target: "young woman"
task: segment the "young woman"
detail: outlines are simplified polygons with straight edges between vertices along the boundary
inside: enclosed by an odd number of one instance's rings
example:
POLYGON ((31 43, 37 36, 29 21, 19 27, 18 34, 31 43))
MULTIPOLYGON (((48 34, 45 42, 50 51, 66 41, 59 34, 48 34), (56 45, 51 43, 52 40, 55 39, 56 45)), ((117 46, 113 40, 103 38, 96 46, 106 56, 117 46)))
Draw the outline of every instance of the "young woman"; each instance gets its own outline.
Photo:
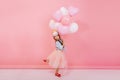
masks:
POLYGON ((56 69, 55 72, 55 76, 60 77, 61 77, 61 74, 59 72, 59 68, 65 68, 66 66, 66 61, 64 53, 63 54, 64 49, 64 45, 63 41, 60 36, 58 32, 54 31, 56 32, 53 32, 53 38, 55 41, 56 49, 47 57, 48 58, 42 61, 46 62, 52 67, 56 69))

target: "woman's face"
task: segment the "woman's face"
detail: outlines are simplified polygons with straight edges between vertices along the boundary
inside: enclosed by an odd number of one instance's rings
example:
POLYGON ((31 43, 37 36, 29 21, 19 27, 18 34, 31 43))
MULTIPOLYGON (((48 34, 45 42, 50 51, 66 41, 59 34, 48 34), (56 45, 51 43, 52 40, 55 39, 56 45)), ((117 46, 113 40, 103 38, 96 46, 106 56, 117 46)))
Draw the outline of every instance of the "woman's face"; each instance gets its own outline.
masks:
POLYGON ((58 40, 59 40, 59 36, 55 36, 55 39, 58 40))

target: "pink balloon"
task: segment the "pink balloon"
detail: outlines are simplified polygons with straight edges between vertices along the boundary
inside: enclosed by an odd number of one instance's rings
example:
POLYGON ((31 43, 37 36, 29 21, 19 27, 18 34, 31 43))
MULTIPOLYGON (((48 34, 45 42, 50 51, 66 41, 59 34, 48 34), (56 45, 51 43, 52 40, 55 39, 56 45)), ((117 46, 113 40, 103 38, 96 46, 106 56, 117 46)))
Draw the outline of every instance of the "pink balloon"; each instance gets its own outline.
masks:
POLYGON ((67 26, 59 26, 58 28, 58 32, 62 35, 69 34, 69 27, 67 26))
POLYGON ((53 16, 54 19, 58 21, 60 21, 62 17, 62 14, 59 9, 58 12, 57 10, 53 16))
POLYGON ((65 16, 61 19, 61 23, 64 25, 67 25, 71 23, 71 17, 69 16, 65 16))

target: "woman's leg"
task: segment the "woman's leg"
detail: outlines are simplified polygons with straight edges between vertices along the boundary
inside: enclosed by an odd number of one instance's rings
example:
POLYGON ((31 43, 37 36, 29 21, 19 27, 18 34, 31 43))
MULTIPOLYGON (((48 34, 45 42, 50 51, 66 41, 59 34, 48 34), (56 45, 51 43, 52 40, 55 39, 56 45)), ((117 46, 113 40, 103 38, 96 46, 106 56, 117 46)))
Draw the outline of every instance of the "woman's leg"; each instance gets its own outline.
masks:
POLYGON ((59 74, 59 68, 56 68, 55 72, 55 76, 60 77, 61 77, 61 74, 59 74))
POLYGON ((55 54, 56 50, 55 50, 47 57, 48 58, 43 60, 43 61, 49 63, 49 59, 53 59, 52 58, 55 54))
POLYGON ((56 73, 60 72, 59 71, 59 68, 56 68, 55 74, 56 73))

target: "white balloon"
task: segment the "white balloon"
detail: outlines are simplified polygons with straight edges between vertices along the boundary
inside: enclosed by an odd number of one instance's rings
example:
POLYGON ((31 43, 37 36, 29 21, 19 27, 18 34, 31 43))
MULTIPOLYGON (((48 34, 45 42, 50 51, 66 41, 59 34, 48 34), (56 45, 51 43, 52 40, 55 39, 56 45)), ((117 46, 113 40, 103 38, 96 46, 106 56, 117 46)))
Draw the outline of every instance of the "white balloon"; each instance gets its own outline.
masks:
POLYGON ((50 20, 49 25, 51 29, 53 29, 55 25, 55 21, 54 20, 50 20))
POLYGON ((62 25, 61 23, 57 22, 55 24, 55 28, 54 29, 58 30, 58 27, 62 25))
POLYGON ((61 26, 61 23, 57 22, 53 21, 55 20, 50 20, 49 25, 51 29, 53 29, 57 30, 58 27, 61 26))
POLYGON ((70 28, 70 32, 73 33, 78 31, 78 24, 76 23, 71 23, 70 28))
POLYGON ((65 7, 61 7, 60 10, 63 16, 64 15, 68 15, 68 11, 65 7))
POLYGON ((55 25, 55 27, 61 26, 62 24, 58 22, 56 22, 55 25))
POLYGON ((79 9, 75 7, 71 6, 68 8, 68 10, 71 16, 73 16, 78 13, 79 9))

